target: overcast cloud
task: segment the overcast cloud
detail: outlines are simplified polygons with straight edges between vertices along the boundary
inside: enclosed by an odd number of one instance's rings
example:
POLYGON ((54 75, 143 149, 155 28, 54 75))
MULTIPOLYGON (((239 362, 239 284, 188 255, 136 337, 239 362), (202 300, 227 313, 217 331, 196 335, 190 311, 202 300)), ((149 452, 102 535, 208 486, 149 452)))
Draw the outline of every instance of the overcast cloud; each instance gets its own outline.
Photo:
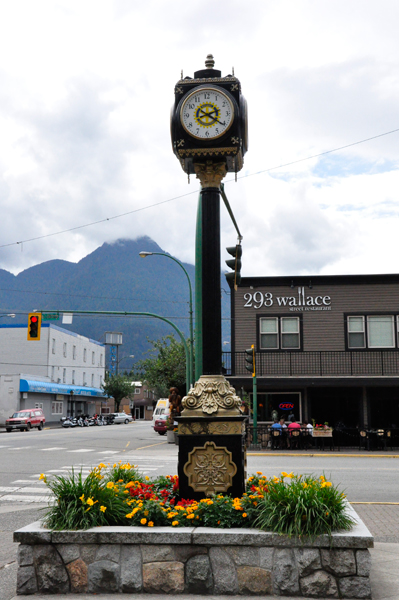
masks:
MULTIPOLYGON (((42 261, 59 258, 75 262, 106 241, 149 235, 166 251, 187 262, 194 263, 194 237, 199 182, 192 177, 190 186, 171 149, 169 123, 174 87, 182 68, 186 76, 203 67, 206 54, 214 53, 217 68, 226 76, 234 67, 249 105, 249 150, 237 184, 226 176, 225 189, 243 235, 243 275, 371 273, 399 272, 399 255, 396 242, 399 220, 399 132, 282 168, 273 168, 399 128, 399 4, 394 0, 365 1, 361 0, 248 0, 245 4, 238 0, 147 1, 125 0, 17 0, 0 4, 0 247, 0 267, 16 273, 42 261), (70 232, 22 244, 14 243, 107 219, 130 211, 134 213, 70 232)), ((222 207, 222 248, 236 243, 236 232, 222 207)))

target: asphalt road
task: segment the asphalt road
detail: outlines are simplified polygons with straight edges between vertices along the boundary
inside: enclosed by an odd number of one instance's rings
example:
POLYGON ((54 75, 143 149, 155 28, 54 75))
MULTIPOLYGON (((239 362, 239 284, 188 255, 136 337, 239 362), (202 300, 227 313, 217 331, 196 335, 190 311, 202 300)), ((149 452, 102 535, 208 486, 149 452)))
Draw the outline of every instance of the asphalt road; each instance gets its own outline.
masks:
MULTIPOLYGON (((72 466, 85 472, 102 462, 107 463, 122 460, 137 465, 142 472, 150 476, 177 473, 177 446, 167 443, 166 438, 155 433, 148 422, 135 422, 128 424, 98 427, 66 429, 54 429, 39 431, 5 433, 0 435, 0 506, 4 503, 20 504, 23 500, 21 496, 26 495, 30 502, 38 502, 46 487, 37 479, 42 472, 48 475, 66 473, 72 466)), ((284 454, 268 452, 261 453, 248 452, 248 474, 261 471, 268 476, 277 475, 284 472, 324 474, 345 491, 350 501, 373 502, 397 502, 399 497, 399 453, 383 452, 366 454, 312 451, 305 454, 288 451, 284 454)))

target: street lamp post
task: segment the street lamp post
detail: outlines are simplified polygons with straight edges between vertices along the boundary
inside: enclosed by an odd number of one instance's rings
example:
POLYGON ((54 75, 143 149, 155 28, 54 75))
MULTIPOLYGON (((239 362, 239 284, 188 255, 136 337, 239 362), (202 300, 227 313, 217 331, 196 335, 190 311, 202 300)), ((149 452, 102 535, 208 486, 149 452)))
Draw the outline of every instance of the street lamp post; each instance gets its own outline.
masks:
POLYGON ((193 313, 192 292, 192 288, 190 279, 188 274, 184 266, 179 260, 168 254, 160 252, 151 252, 143 251, 139 253, 139 257, 145 258, 148 256, 157 255, 164 256, 169 258, 178 264, 182 269, 186 275, 189 287, 189 312, 190 334, 189 365, 190 379, 187 383, 188 388, 187 393, 191 386, 194 382, 194 370, 193 347, 194 343, 193 324, 193 313))

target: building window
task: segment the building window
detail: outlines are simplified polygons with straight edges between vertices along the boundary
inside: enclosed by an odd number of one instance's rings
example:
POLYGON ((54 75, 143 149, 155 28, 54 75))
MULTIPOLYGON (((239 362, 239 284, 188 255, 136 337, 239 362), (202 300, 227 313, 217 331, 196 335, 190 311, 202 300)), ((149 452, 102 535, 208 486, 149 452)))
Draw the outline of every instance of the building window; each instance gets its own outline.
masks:
POLYGON ((75 384, 75 370, 72 370, 72 384, 75 384))
POLYGON ((86 362, 87 360, 87 350, 88 349, 84 348, 83 355, 83 361, 86 362))
POLYGON ((300 349, 300 323, 298 317, 269 317, 260 319, 260 349, 275 350, 280 349, 284 350, 293 349, 300 349))
POLYGON ((63 345, 63 355, 66 359, 67 355, 67 343, 64 342, 63 345))
POLYGON ((38 409, 42 409, 43 411, 43 403, 35 403, 35 408, 38 409))
POLYGON ((64 413, 63 412, 63 402, 52 401, 52 415, 56 415, 64 413))
POLYGON ((65 385, 66 381, 66 370, 64 367, 63 372, 63 382, 65 385))
POLYGON ((86 372, 83 372, 83 385, 86 385, 86 372))
POLYGON ((73 360, 76 360, 76 347, 74 344, 73 349, 73 360))
POLYGON ((94 387, 94 374, 92 374, 91 377, 91 387, 94 387))
POLYGON ((99 384, 101 388, 103 380, 103 379, 101 375, 99 377, 99 384))
POLYGON ((51 368, 51 381, 54 381, 55 373, 55 368, 53 365, 51 368))
POLYGON ((349 316, 348 319, 348 348, 365 348, 365 320, 363 316, 349 316))
POLYGON ((368 348, 391 348, 395 347, 394 326, 394 320, 393 316, 367 316, 368 336, 368 348))
POLYGON ((371 349, 384 348, 395 348, 394 315, 374 315, 372 316, 347 316, 348 348, 353 349, 360 349, 367 348, 371 349))
POLYGON ((141 389, 137 387, 135 387, 134 393, 136 394, 140 394, 141 389))
POLYGON ((52 354, 55 354, 56 350, 56 342, 55 338, 52 338, 52 354))
POLYGON ((95 365, 95 353, 93 350, 92 355, 92 365, 95 365))

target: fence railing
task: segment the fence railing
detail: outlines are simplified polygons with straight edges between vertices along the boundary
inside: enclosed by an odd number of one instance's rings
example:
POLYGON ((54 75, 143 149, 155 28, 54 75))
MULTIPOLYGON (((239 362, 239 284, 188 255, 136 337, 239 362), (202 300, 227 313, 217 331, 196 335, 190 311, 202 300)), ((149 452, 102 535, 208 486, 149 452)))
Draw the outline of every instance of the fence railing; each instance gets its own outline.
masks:
MULTIPOLYGON (((326 377, 343 376, 399 376, 399 352, 393 351, 323 351, 297 352, 256 352, 256 371, 258 376, 269 377, 322 376, 326 377)), ((227 375, 237 376, 242 375, 251 376, 246 367, 245 352, 237 352, 233 354, 225 351, 222 356, 223 364, 227 375)))
POLYGON ((318 437, 310 432, 308 428, 297 429, 290 432, 286 429, 281 430, 273 428, 266 424, 259 424, 256 428, 250 423, 246 424, 246 444, 249 449, 265 449, 276 450, 280 449, 295 450, 320 450, 329 449, 338 451, 342 448, 349 448, 367 451, 392 450, 399 447, 399 428, 382 429, 348 428, 333 429, 330 436, 318 437))

